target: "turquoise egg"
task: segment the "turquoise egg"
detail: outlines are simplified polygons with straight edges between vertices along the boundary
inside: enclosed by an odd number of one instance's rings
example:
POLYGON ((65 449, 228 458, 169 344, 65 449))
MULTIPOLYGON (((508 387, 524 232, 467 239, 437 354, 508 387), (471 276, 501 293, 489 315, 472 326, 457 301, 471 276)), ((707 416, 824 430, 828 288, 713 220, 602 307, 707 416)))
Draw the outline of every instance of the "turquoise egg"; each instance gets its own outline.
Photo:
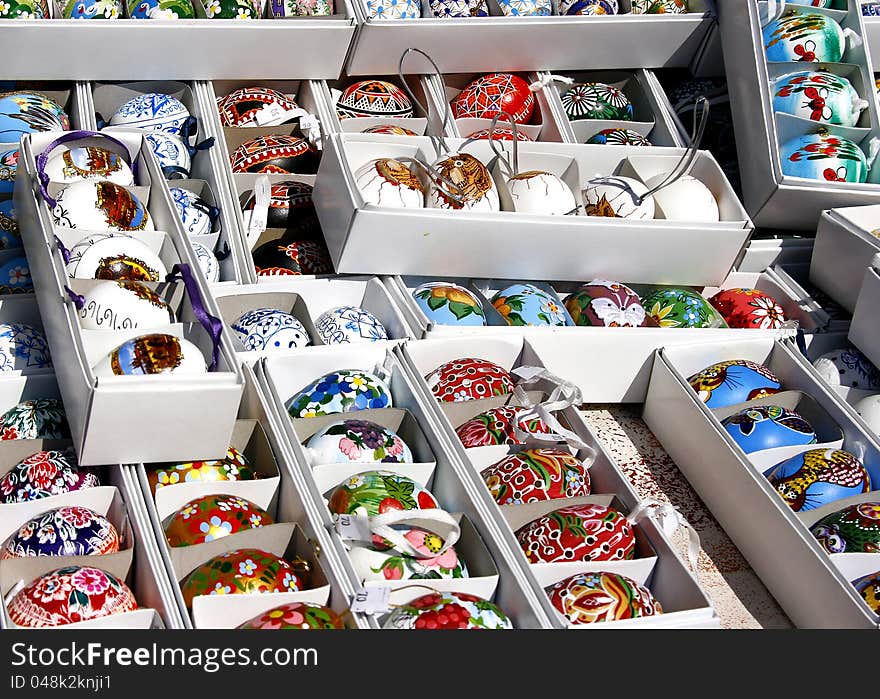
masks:
POLYGON ((769 24, 763 29, 763 40, 768 61, 785 62, 819 62, 836 63, 842 60, 846 47, 846 40, 841 26, 833 19, 824 15, 805 11, 791 10, 769 24))
POLYGON ((391 390, 385 381, 369 371, 355 369, 330 372, 305 387, 286 402, 285 407, 292 418, 312 417, 370 409, 388 408, 392 406, 391 390))
POLYGON ((800 415, 794 411, 775 405, 760 405, 745 409, 723 420, 722 425, 735 441, 747 454, 762 450, 780 447, 814 444, 817 440, 815 432, 810 424, 800 415))
POLYGON ((778 78, 773 85, 773 107, 775 111, 789 114, 817 122, 823 122, 850 127, 855 126, 859 119, 862 111, 869 106, 861 98, 849 80, 825 71, 806 70, 793 73, 778 78))
POLYGON ((781 151, 782 169, 784 174, 788 176, 831 182, 845 182, 864 183, 868 175, 868 168, 866 156, 859 146, 845 138, 822 131, 818 133, 796 137, 783 145, 781 151))
POLYGON ((510 326, 570 326, 574 325, 565 307, 561 301, 555 294, 544 290, 531 284, 513 284, 497 292, 491 299, 493 305, 510 326))
POLYGON ((471 291, 451 282, 429 282, 419 286, 412 293, 416 303, 432 323, 439 325, 478 326, 486 325, 485 315, 480 301, 471 291))

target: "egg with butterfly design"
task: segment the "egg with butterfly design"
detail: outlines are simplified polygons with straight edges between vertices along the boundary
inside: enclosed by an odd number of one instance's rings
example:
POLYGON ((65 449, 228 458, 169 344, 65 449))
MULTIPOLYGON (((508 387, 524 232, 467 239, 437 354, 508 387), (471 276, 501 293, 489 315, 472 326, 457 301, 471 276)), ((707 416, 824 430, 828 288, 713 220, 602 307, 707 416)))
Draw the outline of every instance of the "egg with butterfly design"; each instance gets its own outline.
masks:
POLYGON ((616 327, 646 327, 655 325, 652 317, 647 314, 638 296, 629 286, 613 281, 597 279, 582 286, 566 298, 565 307, 576 325, 581 326, 616 327))

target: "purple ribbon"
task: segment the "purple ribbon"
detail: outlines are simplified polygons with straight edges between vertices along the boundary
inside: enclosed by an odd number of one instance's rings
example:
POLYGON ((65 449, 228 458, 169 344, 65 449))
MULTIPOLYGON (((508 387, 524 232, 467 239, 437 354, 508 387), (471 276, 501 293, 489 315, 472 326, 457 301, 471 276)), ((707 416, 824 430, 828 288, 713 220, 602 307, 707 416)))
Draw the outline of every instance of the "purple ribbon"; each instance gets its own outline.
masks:
POLYGON ((221 320, 207 312, 204 306, 202 296, 190 267, 187 263, 179 263, 174 265, 171 271, 166 277, 166 282, 182 281, 190 298, 191 305, 196 318, 209 334, 213 343, 212 360, 208 371, 214 371, 217 367, 219 356, 220 341, 223 325, 221 320))
POLYGON ((56 246, 61 255, 65 265, 69 264, 71 255, 70 251, 66 247, 58 237, 57 235, 53 237, 55 238, 56 246))
POLYGON ((85 303, 85 297, 77 293, 65 285, 64 288, 68 296, 72 301, 78 310, 80 310, 84 307, 85 303))

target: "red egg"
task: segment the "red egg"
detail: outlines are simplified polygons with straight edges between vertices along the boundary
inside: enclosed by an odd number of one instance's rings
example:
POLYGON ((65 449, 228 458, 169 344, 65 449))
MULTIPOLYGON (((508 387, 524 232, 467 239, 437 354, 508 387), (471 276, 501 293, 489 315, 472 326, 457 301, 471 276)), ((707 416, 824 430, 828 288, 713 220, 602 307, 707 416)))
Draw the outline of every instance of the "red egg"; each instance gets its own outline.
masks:
POLYGON ((786 320, 783 309, 773 297, 756 289, 742 288, 721 290, 711 298, 710 302, 720 313, 730 328, 761 329, 779 329, 786 320))
POLYGON ((548 434, 550 430, 544 422, 539 418, 524 419, 520 416, 528 409, 518 406, 507 406, 488 410, 463 423, 456 429, 456 433, 465 448, 471 448, 507 444, 512 445, 524 443, 515 435, 515 421, 518 420, 519 427, 527 432, 533 433, 548 434))
POLYGON ((492 73, 481 77, 470 83, 451 103, 454 118, 478 118, 491 119, 503 112, 509 114, 517 124, 528 123, 532 116, 535 104, 535 97, 527 82, 518 76, 506 73, 492 73))
POLYGON ((446 402, 459 402, 506 395, 513 391, 514 383, 508 371, 490 361, 474 358, 463 358, 448 362, 431 372, 425 379, 437 399, 446 402))
POLYGON ((552 604, 572 625, 579 625, 652 616, 663 613, 662 608, 648 589, 629 578, 615 573, 605 572, 588 572, 574 575, 557 583, 546 590, 552 604))
POLYGON ((237 496, 222 494, 213 494, 191 500, 176 513, 165 526, 166 539, 171 547, 180 547, 210 542, 243 531, 272 524, 273 520, 267 512, 253 503, 237 496))
MULTIPOLYGON (((510 141, 514 140, 514 134, 512 129, 508 127, 503 127, 499 125, 494 129, 483 129, 475 131, 467 136, 468 139, 481 140, 489 140, 491 134, 492 140, 510 141)), ((526 134, 520 130, 516 131, 516 140, 523 142, 528 142, 533 140, 526 134)))
POLYGON ((554 499, 589 495, 591 491, 589 474, 583 463, 569 452, 553 448, 526 449, 510 455, 482 471, 481 475, 494 499, 501 505, 543 501, 554 499))

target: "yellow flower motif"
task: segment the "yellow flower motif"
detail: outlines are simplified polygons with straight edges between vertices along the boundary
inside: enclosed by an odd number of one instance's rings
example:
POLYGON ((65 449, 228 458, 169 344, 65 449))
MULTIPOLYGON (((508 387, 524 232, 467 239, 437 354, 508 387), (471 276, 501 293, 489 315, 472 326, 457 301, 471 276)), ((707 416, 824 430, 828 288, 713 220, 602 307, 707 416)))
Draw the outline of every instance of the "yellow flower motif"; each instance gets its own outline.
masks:
POLYGON ((665 319, 673 310, 673 306, 669 306, 661 307, 659 302, 655 302, 654 304, 648 312, 648 315, 652 316, 659 324, 662 327, 675 327, 679 325, 679 323, 673 319, 665 319))

